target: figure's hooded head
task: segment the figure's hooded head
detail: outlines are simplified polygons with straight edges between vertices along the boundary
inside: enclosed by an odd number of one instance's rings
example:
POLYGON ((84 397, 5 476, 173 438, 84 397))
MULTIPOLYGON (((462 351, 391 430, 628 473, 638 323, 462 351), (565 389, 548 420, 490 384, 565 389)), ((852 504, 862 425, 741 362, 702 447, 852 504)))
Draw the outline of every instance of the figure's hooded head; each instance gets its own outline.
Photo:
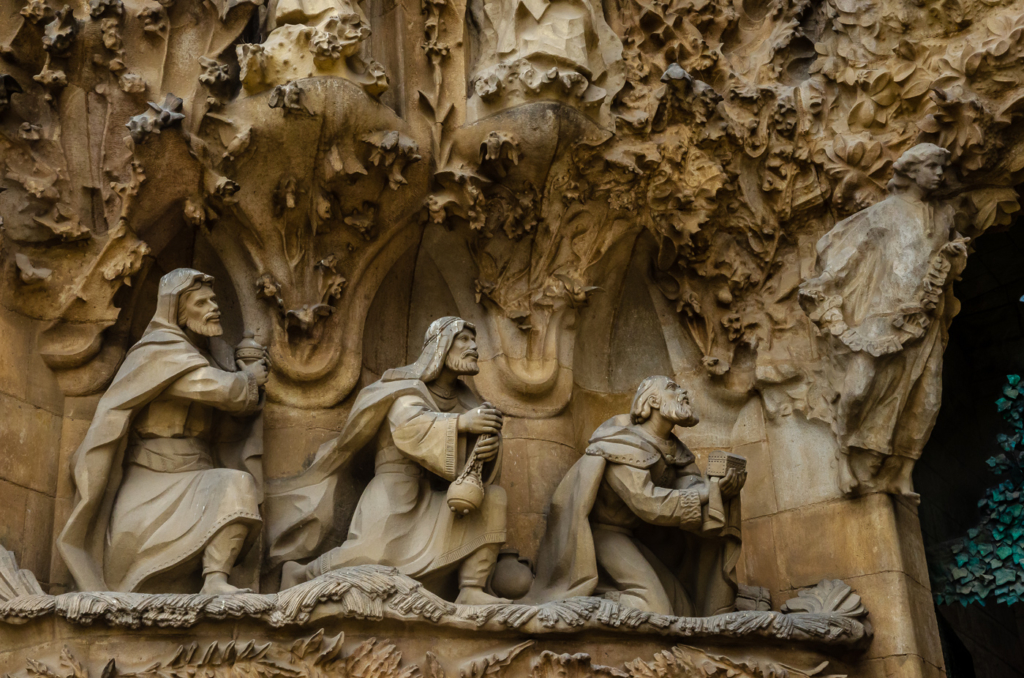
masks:
POLYGON ((412 364, 404 367, 387 370, 381 381, 393 381, 405 379, 415 379, 428 383, 434 381, 441 373, 444 367, 448 366, 458 374, 476 374, 479 370, 477 363, 478 355, 475 340, 475 325, 460 318, 449 316, 436 319, 428 329, 425 336, 423 350, 419 358, 412 364))
POLYGON ((220 335, 219 313, 212 292, 213 277, 193 269, 180 268, 167 273, 161 278, 158 289, 157 307, 153 318, 146 330, 146 334, 159 330, 168 330, 179 332, 186 325, 202 336, 216 336, 220 335))

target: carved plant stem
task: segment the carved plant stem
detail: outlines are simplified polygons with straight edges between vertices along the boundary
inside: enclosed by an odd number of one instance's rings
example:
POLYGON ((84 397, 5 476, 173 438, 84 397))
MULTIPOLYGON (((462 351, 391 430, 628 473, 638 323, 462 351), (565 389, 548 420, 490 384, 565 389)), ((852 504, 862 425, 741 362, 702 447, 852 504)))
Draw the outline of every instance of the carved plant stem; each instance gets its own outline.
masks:
POLYGON ((451 104, 442 101, 443 71, 443 61, 448 57, 449 47, 442 39, 441 29, 443 24, 442 16, 444 9, 448 7, 447 0, 423 0, 423 10, 427 17, 425 21, 424 40, 421 46, 426 53, 431 66, 433 87, 432 95, 428 95, 420 91, 420 95, 429 107, 431 115, 426 117, 431 122, 432 150, 436 170, 446 167, 448 163, 451 143, 444 144, 444 124, 452 108, 451 104))

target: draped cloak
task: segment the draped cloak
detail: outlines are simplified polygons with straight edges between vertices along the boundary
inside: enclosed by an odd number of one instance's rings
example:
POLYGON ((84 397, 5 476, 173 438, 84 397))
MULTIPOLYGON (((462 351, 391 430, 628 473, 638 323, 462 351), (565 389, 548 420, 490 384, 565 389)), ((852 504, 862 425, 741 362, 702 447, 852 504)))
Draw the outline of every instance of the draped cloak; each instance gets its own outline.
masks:
POLYGON ((319 573, 356 565, 382 563, 396 567, 401 572, 420 581, 436 594, 445 591, 450 579, 448 575, 468 556, 486 544, 502 544, 506 538, 506 498, 503 488, 492 486, 500 473, 501 452, 483 467, 485 495, 481 506, 465 515, 457 515, 448 507, 446 490, 434 487, 433 477, 452 483, 464 467, 476 436, 457 433, 457 415, 479 405, 480 401, 465 385, 461 384, 455 400, 440 408, 433 394, 406 395, 395 400, 376 436, 375 475, 361 494, 344 543, 318 557, 319 573))
MULTIPOLYGON (((156 505, 150 517, 154 525, 178 518, 184 523, 176 527, 177 539, 158 544, 133 560, 127 572, 109 582, 105 562, 108 548, 118 550, 121 535, 109 532, 112 514, 125 479, 124 458, 134 417, 178 379, 198 369, 211 366, 211 358, 192 344, 177 324, 178 297, 197 280, 212 282, 212 277, 190 269, 177 269, 161 278, 156 313, 139 341, 130 349, 106 393, 100 398, 91 426, 70 461, 77 501, 56 545, 81 591, 136 590, 150 577, 158 575, 201 553, 209 539, 223 526, 240 520, 256 528, 260 523, 257 505, 262 477, 262 419, 259 415, 238 423, 233 438, 217 449, 220 462, 237 472, 245 472, 249 479, 231 478, 231 486, 242 493, 251 488, 251 498, 228 496, 227 487, 216 487, 226 476, 199 478, 210 471, 158 474, 149 471, 148 482, 157 475, 167 476, 169 487, 151 488, 157 503, 168 502, 163 513, 156 505), (222 494, 200 513, 189 503, 189 495, 208 489, 215 490, 222 494)), ((214 366, 229 372, 235 370, 230 347, 220 341, 220 352, 227 355, 214 366)), ((250 529, 245 551, 255 541, 259 530, 250 529)), ((150 541, 162 539, 158 525, 150 541)))
POLYGON ((948 257, 940 250, 956 236, 952 208, 896 194, 840 222, 819 240, 817 247, 820 276, 801 284, 801 300, 813 321, 830 330, 844 351, 868 354, 874 359, 871 388, 849 421, 841 422, 840 438, 845 448, 855 447, 879 453, 918 458, 934 424, 941 398, 941 361, 948 339, 948 328, 959 307, 949 283, 962 271, 963 259, 948 257))
MULTIPOLYGON (((322 445, 308 468, 299 475, 268 481, 264 509, 269 547, 268 564, 272 568, 286 561, 304 560, 320 553, 336 521, 336 491, 339 473, 347 469, 360 452, 375 440, 396 402, 405 397, 420 403, 433 412, 441 412, 426 385, 439 375, 455 336, 465 328, 473 329, 473 325, 457 318, 441 318, 433 324, 441 328, 435 335, 429 336, 418 361, 405 367, 388 370, 380 380, 366 387, 360 392, 338 437, 322 445)), ((371 552, 384 552, 390 539, 373 545, 371 535, 377 534, 371 524, 378 519, 398 521, 407 529, 406 521, 395 514, 368 515, 365 507, 372 504, 379 511, 388 510, 381 498, 385 482, 377 474, 361 497, 350 527, 350 539, 362 537, 359 545, 347 544, 343 559, 355 564, 372 560, 371 552)), ((433 549, 421 544, 416 550, 423 550, 423 558, 414 558, 409 554, 402 554, 402 564, 413 568, 409 573, 432 560, 424 551, 433 549)), ((500 469, 500 452, 498 458, 485 466, 485 486, 496 482, 500 469)), ((463 403, 477 402, 467 386, 459 384, 459 398, 463 403)), ((434 509, 420 506, 414 510, 423 513, 431 524, 445 513, 434 515, 434 509)), ((504 541, 503 533, 500 540, 494 535, 490 542, 504 541)), ((457 550, 452 556, 469 555, 457 550)), ((460 455, 461 463, 465 462, 464 450, 460 455)), ((414 511, 402 509, 410 517, 414 511)), ((336 550, 334 556, 343 557, 336 550)))
MULTIPOLYGON (((652 467, 664 455, 630 425, 629 415, 619 415, 607 421, 595 431, 586 452, 567 473, 554 492, 548 512, 546 530, 537 555, 537 574, 529 593, 517 603, 536 604, 614 591, 615 585, 599 568, 591 517, 608 464, 622 464, 643 469, 652 467)), ((709 503, 703 506, 700 527, 697 534, 663 526, 643 525, 630 536, 640 547, 640 552, 660 571, 668 570, 674 581, 661 583, 684 593, 672 613, 682 616, 706 616, 731 611, 734 607, 737 588, 735 568, 739 559, 741 518, 739 496, 723 501, 716 478, 709 481, 709 503)), ((680 480, 699 474, 685 445, 677 440, 676 458, 665 460, 680 469, 680 480)))

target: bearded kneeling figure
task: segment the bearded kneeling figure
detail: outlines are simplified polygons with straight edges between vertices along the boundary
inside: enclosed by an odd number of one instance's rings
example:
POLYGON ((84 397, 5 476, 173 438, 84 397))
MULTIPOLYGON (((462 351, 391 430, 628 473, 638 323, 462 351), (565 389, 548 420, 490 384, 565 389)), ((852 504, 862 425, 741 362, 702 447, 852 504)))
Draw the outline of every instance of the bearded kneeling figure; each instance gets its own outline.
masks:
POLYGON ((740 552, 740 515, 739 494, 747 476, 744 468, 729 468, 721 477, 703 478, 690 450, 672 433, 675 426, 693 427, 699 420, 686 391, 667 377, 655 376, 641 382, 629 414, 613 417, 596 430, 584 455, 569 471, 552 496, 547 528, 538 553, 537 576, 528 595, 518 602, 536 604, 580 596, 602 595, 618 601, 622 606, 664 615, 707 616, 736 610, 737 589, 735 568, 740 552))
POLYGON ((504 601, 486 592, 506 530, 506 494, 496 485, 501 465, 501 412, 479 399, 459 377, 479 372, 474 325, 457 317, 444 317, 433 322, 426 333, 422 355, 413 365, 387 371, 381 379, 361 391, 338 438, 322 447, 310 468, 300 476, 272 485, 271 558, 280 552, 301 553, 302 544, 315 543, 329 526, 334 504, 333 489, 338 468, 363 447, 372 444, 375 451, 374 476, 361 495, 344 543, 304 565, 294 561, 283 564, 281 588, 288 588, 338 568, 368 564, 390 565, 437 593, 446 593, 454 577, 459 589, 456 603, 481 604, 504 601), (480 505, 455 512, 450 492, 433 486, 451 484, 476 464, 480 505))
MULTIPOLYGON (((262 419, 257 415, 264 403, 262 388, 268 377, 266 358, 249 364, 235 363, 233 350, 217 337, 222 333, 219 309, 212 289, 213 277, 191 269, 176 269, 160 278, 156 313, 139 342, 132 347, 99 404, 88 432, 71 460, 77 502, 56 544, 81 591, 195 593, 201 571, 203 593, 222 594, 240 591, 227 580, 239 559, 258 539, 262 523, 259 511, 262 480, 262 419)), ((255 568, 245 578, 254 583, 255 568)))

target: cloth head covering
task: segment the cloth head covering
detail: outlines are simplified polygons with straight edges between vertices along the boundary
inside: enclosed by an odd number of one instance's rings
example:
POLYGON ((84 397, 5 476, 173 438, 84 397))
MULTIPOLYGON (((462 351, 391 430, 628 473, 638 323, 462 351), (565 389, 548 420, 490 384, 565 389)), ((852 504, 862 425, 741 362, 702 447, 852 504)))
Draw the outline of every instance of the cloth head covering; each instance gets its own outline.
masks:
POLYGON ((430 383, 439 376, 444 366, 447 355, 456 336, 465 328, 475 333, 475 325, 458 317, 448 316, 437 319, 431 323, 426 333, 422 353, 414 363, 403 367, 391 369, 384 373, 381 381, 388 382, 409 379, 430 383))
POLYGON ((145 330, 144 335, 159 330, 180 330, 178 323, 178 307, 180 296, 194 286, 196 282, 212 285, 214 281, 213 277, 196 270, 188 268, 180 268, 173 270, 161 277, 158 288, 158 294, 157 307, 153 318, 145 330))
POLYGON ((439 376, 455 337, 465 328, 475 332, 474 325, 460 318, 450 316, 436 319, 427 330, 421 355, 413 364, 386 371, 381 379, 360 391, 339 436, 321 445, 311 465, 299 475, 269 481, 264 506, 268 552, 267 561, 272 569, 287 560, 301 560, 316 554, 335 523, 347 524, 347 516, 336 517, 335 491, 339 474, 375 436, 395 400, 406 395, 416 395, 432 403, 432 397, 425 385, 439 376))
POLYGON ((73 479, 76 491, 76 504, 56 544, 80 590, 109 590, 103 572, 105 536, 114 500, 123 476, 122 463, 132 420, 138 412, 181 376, 210 363, 190 341, 177 323, 177 306, 180 295, 199 281, 211 283, 213 278, 198 271, 182 268, 166 273, 159 282, 157 310, 141 338, 127 353, 111 384, 99 401, 92 423, 71 461, 73 479))

